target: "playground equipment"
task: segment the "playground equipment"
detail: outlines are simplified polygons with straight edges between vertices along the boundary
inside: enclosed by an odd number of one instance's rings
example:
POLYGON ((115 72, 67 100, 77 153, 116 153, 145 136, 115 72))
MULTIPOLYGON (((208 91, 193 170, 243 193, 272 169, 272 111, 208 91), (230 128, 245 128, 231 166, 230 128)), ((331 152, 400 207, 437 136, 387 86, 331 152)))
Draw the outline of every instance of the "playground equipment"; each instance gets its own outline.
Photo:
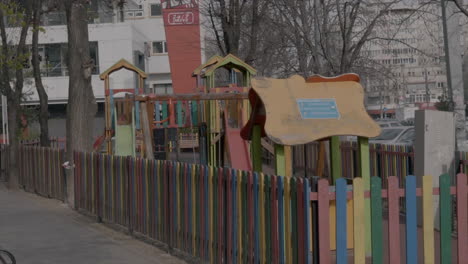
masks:
POLYGON ((167 159, 169 153, 175 153, 177 158, 182 147, 199 148, 199 163, 215 166, 228 166, 239 169, 250 170, 251 166, 248 143, 243 140, 240 135, 240 130, 248 116, 248 104, 246 91, 250 85, 251 76, 256 72, 253 68, 231 54, 223 58, 217 55, 196 69, 193 74, 197 81, 197 94, 163 95, 143 94, 143 80, 147 77, 142 71, 124 60, 120 61, 105 72, 100 76, 105 82, 106 108, 106 134, 95 142, 95 149, 99 149, 100 145, 106 142, 106 152, 121 155, 137 155, 152 159, 156 153, 158 158, 167 159), (138 76, 138 87, 134 89, 111 89, 109 82, 109 75, 123 68, 136 72, 138 76), (117 98, 120 93, 126 93, 123 97, 117 98), (198 142, 193 141, 198 138, 198 142))
POLYGON ((129 101, 116 100, 116 95, 129 94, 137 95, 143 93, 144 81, 148 76, 144 72, 127 61, 122 59, 100 75, 101 80, 104 80, 105 96, 105 135, 97 139, 94 145, 95 150, 99 149, 104 142, 106 143, 106 152, 124 156, 129 155, 135 156, 136 142, 137 135, 140 131, 139 114, 139 101, 134 104, 127 102, 129 101), (110 84, 110 75, 115 72, 124 69, 134 72, 138 75, 138 87, 131 89, 111 89, 110 84), (115 144, 112 143, 112 138, 115 134, 115 144), (113 152, 113 144, 115 148, 113 152))
MULTIPOLYGON (((330 161, 331 175, 334 183, 341 175, 341 162, 338 135, 353 135, 358 136, 360 163, 360 175, 364 183, 365 190, 370 190, 370 175, 368 138, 378 136, 381 128, 368 115, 364 107, 364 96, 363 89, 359 82, 359 76, 352 74, 346 74, 332 78, 327 78, 320 76, 313 76, 306 80, 299 76, 294 76, 288 79, 259 78, 252 81, 252 88, 249 92, 249 98, 252 109, 252 115, 241 133, 244 140, 252 140, 254 170, 261 170, 261 137, 267 137, 275 143, 276 174, 283 176, 292 176, 290 147, 294 145, 304 144, 314 141, 320 141, 323 147, 325 140, 330 140, 330 161)), ((370 204, 366 202, 366 226, 370 226, 370 204)), ((348 214, 352 213, 352 202, 348 201, 348 214)), ((335 205, 331 203, 331 216, 335 215, 335 205)), ((325 160, 323 151, 318 163, 323 163, 325 160)), ((331 223, 331 233, 335 234, 335 223, 331 223)), ((337 242, 332 239, 330 247, 335 248, 337 242)), ((348 239, 348 247, 352 247, 352 239, 348 239)), ((352 230, 352 224, 350 220, 348 230, 352 230)), ((367 240, 370 251, 370 236, 367 240)))
MULTIPOLYGON (((209 147, 208 165, 219 166, 226 163, 221 162, 224 154, 228 156, 226 160, 230 161, 232 167, 240 169, 251 170, 251 164, 248 143, 241 138, 240 133, 240 129, 246 122, 248 115, 248 100, 240 101, 228 101, 223 104, 215 101, 207 101, 204 106, 203 120, 207 125, 207 143, 209 147), (221 141, 223 135, 226 142, 221 141)), ((256 70, 238 58, 230 54, 225 57, 215 56, 209 59, 207 62, 196 69, 193 74, 197 79, 197 84, 198 90, 206 94, 219 93, 238 93, 247 92, 250 86, 251 77, 256 74, 256 70)))

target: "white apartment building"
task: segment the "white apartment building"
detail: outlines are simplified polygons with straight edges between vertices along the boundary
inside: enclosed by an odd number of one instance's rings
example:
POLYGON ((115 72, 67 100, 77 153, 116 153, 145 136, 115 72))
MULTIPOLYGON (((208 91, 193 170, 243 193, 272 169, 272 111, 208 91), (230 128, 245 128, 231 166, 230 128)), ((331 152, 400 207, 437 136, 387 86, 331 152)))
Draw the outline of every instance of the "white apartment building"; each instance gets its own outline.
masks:
MULTIPOLYGON (((128 0, 122 13, 117 7, 110 7, 102 1, 92 0, 90 6, 91 11, 89 29, 89 36, 91 51, 91 56, 95 62, 95 67, 92 78, 92 85, 97 102, 102 102, 104 98, 104 82, 99 79, 99 74, 120 60, 124 59, 144 70, 148 75, 146 82, 146 92, 167 93, 172 93, 172 85, 162 13, 160 0, 128 0)), ((68 74, 66 61, 67 55, 67 32, 65 16, 64 12, 55 12, 45 15, 43 22, 44 31, 39 35, 43 82, 49 97, 49 104, 66 104, 68 97, 68 74)), ((136 79, 133 72, 121 71, 111 75, 111 88, 119 89, 136 87, 136 79)), ((33 80, 26 81, 25 90, 28 94, 27 104, 38 104, 38 98, 33 80)))
MULTIPOLYGON (((442 29, 438 19, 434 19, 433 15, 409 15, 414 13, 416 7, 400 5, 387 14, 388 18, 384 37, 393 41, 373 41, 364 52, 375 64, 390 71, 385 77, 369 77, 366 85, 366 105, 369 113, 375 117, 379 117, 382 111, 385 117, 394 117, 396 109, 406 108, 422 108, 433 107, 435 103, 439 101, 439 97, 446 95, 447 84, 446 79, 442 29)), ((432 10, 436 15, 440 8, 434 6, 432 10)))

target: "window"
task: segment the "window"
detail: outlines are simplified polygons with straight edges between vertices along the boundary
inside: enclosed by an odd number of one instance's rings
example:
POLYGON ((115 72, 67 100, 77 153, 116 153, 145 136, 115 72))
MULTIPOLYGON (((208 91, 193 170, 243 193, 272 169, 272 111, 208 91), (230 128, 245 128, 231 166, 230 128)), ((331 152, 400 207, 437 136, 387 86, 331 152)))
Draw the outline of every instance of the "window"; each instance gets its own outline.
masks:
POLYGON ((168 84, 153 84, 153 92, 156 94, 172 94, 173 92, 172 84, 170 83, 166 83, 168 84))
POLYGON ((128 19, 134 19, 143 18, 144 14, 143 7, 142 5, 136 5, 138 6, 134 6, 127 9, 125 9, 125 18, 128 19))
POLYGON ((150 16, 154 17, 155 16, 160 16, 162 15, 162 11, 161 4, 159 3, 155 3, 157 4, 150 4, 150 16))
MULTIPOLYGON (((68 55, 68 45, 65 43, 57 43, 53 44, 46 44, 39 46, 40 64, 41 69, 41 73, 43 77, 51 77, 68 76, 68 69, 67 65, 68 55)), ((89 42, 90 52, 90 56, 94 63, 94 66, 92 70, 92 74, 99 74, 99 51, 97 42, 89 42)))
POLYGON ((415 130, 413 129, 408 129, 407 131, 402 134, 398 140, 398 143, 413 143, 415 139, 415 130))
POLYGON ((153 52, 151 53, 156 54, 163 54, 167 53, 167 46, 166 41, 154 41, 152 44, 152 48, 153 52))
MULTIPOLYGON (((415 97, 415 101, 413 102, 428 102, 429 100, 429 95, 423 94, 417 94, 415 97)), ((413 96, 412 94, 411 96, 413 96)), ((411 102, 411 99, 410 100, 411 102)))

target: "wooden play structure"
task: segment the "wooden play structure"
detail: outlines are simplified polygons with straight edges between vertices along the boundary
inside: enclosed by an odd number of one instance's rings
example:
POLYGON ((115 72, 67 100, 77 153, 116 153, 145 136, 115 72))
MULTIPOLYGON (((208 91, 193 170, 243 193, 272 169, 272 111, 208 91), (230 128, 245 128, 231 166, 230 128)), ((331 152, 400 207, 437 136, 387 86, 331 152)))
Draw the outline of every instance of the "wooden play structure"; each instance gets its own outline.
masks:
POLYGON ((197 79, 196 94, 163 95, 143 94, 144 81, 146 74, 123 59, 99 76, 105 81, 105 94, 106 128, 105 135, 96 141, 95 150, 99 149, 101 144, 106 143, 106 153, 110 154, 140 156, 151 159, 155 157, 165 159, 174 151, 177 157, 181 149, 190 147, 199 149, 199 158, 193 160, 200 163, 215 166, 227 166, 239 169, 250 170, 251 166, 248 142, 241 139, 240 132, 248 117, 248 104, 246 91, 249 89, 251 77, 256 73, 254 69, 233 55, 223 57, 215 56, 195 70, 192 75, 197 79), (114 89, 110 87, 109 77, 112 73, 124 68, 134 72, 138 75, 138 87, 134 89, 114 89))
POLYGON ((127 100, 120 100, 115 97, 123 98, 121 96, 127 97, 128 94, 135 96, 143 93, 144 81, 147 77, 146 73, 133 65, 126 60, 122 59, 100 75, 100 79, 104 80, 105 94, 105 134, 96 141, 94 145, 95 150, 99 149, 101 145, 105 142, 106 146, 106 152, 124 156, 131 155, 136 156, 136 144, 137 134, 140 133, 140 122, 139 109, 139 102, 132 103, 127 100), (110 86, 110 74, 123 69, 136 73, 138 77, 138 87, 131 89, 112 89, 110 86), (114 136, 115 142, 111 142, 114 136))
MULTIPOLYGON (((252 109, 252 115, 241 133, 244 139, 252 141, 254 170, 261 171, 261 137, 267 137, 275 143, 276 175, 292 177, 292 163, 291 146, 309 143, 315 141, 320 141, 321 149, 325 149, 325 142, 330 142, 330 163, 332 183, 341 177, 341 161, 338 135, 354 135, 358 137, 360 164, 360 176, 364 183, 365 190, 370 190, 370 171, 368 138, 378 136, 380 132, 380 126, 369 117, 364 107, 364 93, 363 88, 359 83, 359 76, 352 74, 348 74, 332 78, 313 76, 306 80, 299 76, 294 76, 288 79, 259 78, 252 80, 252 88, 249 92, 249 98, 252 109)), ((325 152, 321 150, 318 163, 323 169, 323 164, 326 159, 325 152)), ((370 204, 366 202, 366 224, 370 224, 370 204)), ((332 235, 336 232, 334 218, 332 217, 333 221, 330 226, 332 235)), ((335 216, 335 207, 332 201, 330 208, 330 215, 335 216)), ((348 200, 348 214, 352 214, 352 200, 348 200)), ((336 248, 336 241, 331 239, 331 249, 336 248)), ((352 239, 348 239, 348 247, 352 247, 352 239)), ((352 221, 348 221, 349 230, 352 230, 352 221)), ((370 251, 370 237, 368 241, 370 251)), ((352 237, 352 232, 347 234, 352 237)))
MULTIPOLYGON (((207 164, 214 166, 228 165, 235 168, 250 170, 251 164, 248 143, 240 138, 240 130, 247 120, 249 107, 248 106, 248 100, 218 102, 220 101, 211 100, 205 102, 202 109, 202 121, 206 123, 207 127, 207 143, 208 147, 207 164)), ((197 90, 205 94, 246 93, 250 86, 250 79, 256 74, 256 70, 233 55, 228 55, 225 57, 213 56, 208 62, 195 69, 193 74, 197 79, 197 90)))

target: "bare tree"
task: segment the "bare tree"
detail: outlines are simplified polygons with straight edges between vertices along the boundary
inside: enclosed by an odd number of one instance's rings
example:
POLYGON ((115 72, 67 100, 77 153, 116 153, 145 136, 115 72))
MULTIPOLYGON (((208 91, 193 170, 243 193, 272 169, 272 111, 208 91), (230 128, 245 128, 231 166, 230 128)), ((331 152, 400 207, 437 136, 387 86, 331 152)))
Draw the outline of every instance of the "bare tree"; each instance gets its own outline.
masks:
MULTIPOLYGON (((73 164, 74 151, 92 151, 93 130, 95 114, 97 110, 97 106, 91 84, 91 76, 94 62, 90 56, 89 45, 87 2, 86 0, 64 0, 63 4, 67 19, 68 41, 69 98, 68 100, 66 129, 67 139, 67 160, 73 164)), ((67 176, 67 198, 70 205, 74 205, 74 195, 73 174, 71 169, 67 176)))
POLYGON ((356 0, 352 1, 336 0, 274 0, 268 1, 260 0, 252 1, 230 0, 210 0, 201 10, 206 13, 208 29, 212 33, 212 37, 208 43, 213 45, 223 54, 232 53, 253 64, 262 75, 285 76, 292 74, 308 76, 312 74, 335 75, 351 71, 355 72, 361 70, 367 62, 362 55, 368 43, 380 38, 392 41, 392 36, 379 36, 380 30, 385 28, 388 19, 388 15, 401 0, 381 1, 368 1, 356 0))
POLYGON ((29 56, 26 46, 26 39, 31 20, 31 0, 19 1, 14 1, 4 0, 0 2, 0 34, 1 40, 0 63, 0 85, 1 93, 7 97, 8 103, 8 116, 10 140, 9 152, 10 168, 8 178, 8 186, 12 189, 19 189, 19 166, 18 162, 19 158, 19 125, 21 117, 21 101, 23 93, 23 84, 24 80, 23 69, 26 61, 28 60, 29 56), (10 34, 7 33, 7 29, 11 30, 10 34))
POLYGON ((206 16, 208 20, 207 27, 213 35, 213 42, 222 55, 232 54, 240 57, 248 63, 254 64, 259 55, 258 51, 259 45, 259 36, 262 25, 262 21, 268 11, 269 0, 254 0, 250 1, 238 0, 211 0, 205 2, 201 7, 202 11, 206 16))
POLYGON ((37 0, 33 2, 33 11, 32 18, 33 20, 32 25, 33 29, 32 40, 32 62, 33 72, 35 83, 36 89, 39 97, 40 107, 39 115, 40 133, 40 140, 41 146, 47 147, 50 146, 49 134, 48 127, 48 96, 43 84, 42 81, 40 66, 39 45, 39 33, 41 29, 40 26, 41 12, 43 4, 43 0, 37 0))

